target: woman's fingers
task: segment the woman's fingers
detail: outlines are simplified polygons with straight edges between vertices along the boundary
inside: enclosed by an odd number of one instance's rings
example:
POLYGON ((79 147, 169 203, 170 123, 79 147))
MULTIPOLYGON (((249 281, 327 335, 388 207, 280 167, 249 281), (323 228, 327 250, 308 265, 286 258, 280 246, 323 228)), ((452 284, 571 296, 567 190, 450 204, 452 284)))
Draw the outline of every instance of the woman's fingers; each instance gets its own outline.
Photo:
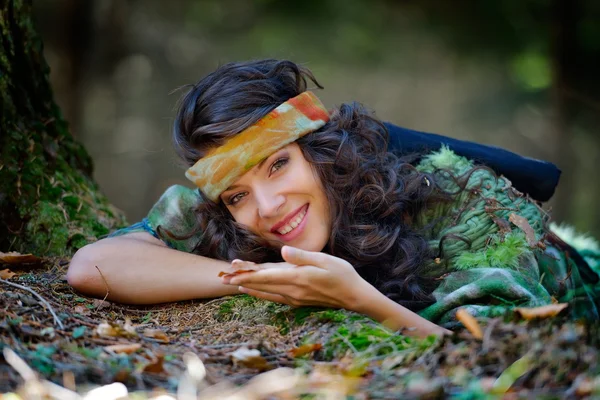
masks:
POLYGON ((300 265, 312 265, 319 268, 327 269, 327 267, 342 262, 346 263, 340 258, 318 251, 308 251, 289 246, 283 246, 281 249, 281 255, 285 261, 291 264, 300 265))
POLYGON ((292 284, 296 284, 302 280, 301 275, 312 272, 307 270, 308 268, 301 270, 298 268, 274 268, 272 269, 267 269, 249 273, 241 274, 230 279, 230 284, 246 286, 248 284, 262 284, 267 285, 292 284))
POLYGON ((287 298, 281 295, 262 291, 244 287, 240 287, 240 292, 259 298, 279 303, 291 305, 291 304, 287 298))
POLYGON ((276 295, 286 296, 294 291, 293 287, 288 285, 274 285, 252 284, 247 284, 247 283, 239 286, 241 292, 244 293, 244 290, 248 289, 276 295))
POLYGON ((326 268, 328 262, 330 262, 329 256, 327 254, 320 252, 313 252, 304 250, 289 246, 282 246, 282 256, 286 262, 300 266, 306 265, 310 265, 315 266, 321 268, 326 268))
POLYGON ((234 259, 231 263, 231 268, 234 270, 247 270, 260 269, 260 266, 257 266, 255 262, 246 261, 238 259, 234 259))

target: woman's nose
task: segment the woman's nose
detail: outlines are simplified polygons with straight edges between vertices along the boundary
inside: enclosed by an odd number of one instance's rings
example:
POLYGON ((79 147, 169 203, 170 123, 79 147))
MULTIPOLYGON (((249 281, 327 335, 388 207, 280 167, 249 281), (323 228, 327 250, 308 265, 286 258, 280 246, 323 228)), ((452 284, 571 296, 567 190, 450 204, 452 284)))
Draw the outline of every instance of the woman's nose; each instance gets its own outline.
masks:
POLYGON ((285 200, 283 195, 268 193, 257 193, 256 196, 258 208, 258 213, 261 218, 267 218, 272 217, 277 215, 279 211, 285 200))

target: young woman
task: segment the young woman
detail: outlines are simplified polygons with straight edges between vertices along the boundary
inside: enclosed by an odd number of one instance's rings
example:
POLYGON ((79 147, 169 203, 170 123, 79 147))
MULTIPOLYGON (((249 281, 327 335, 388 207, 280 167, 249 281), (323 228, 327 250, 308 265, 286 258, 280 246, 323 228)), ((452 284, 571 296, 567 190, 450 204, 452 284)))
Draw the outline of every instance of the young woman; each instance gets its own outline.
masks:
POLYGON ((320 87, 309 70, 288 61, 267 60, 224 65, 192 87, 181 101, 174 128, 175 148, 190 168, 185 175, 199 187, 197 192, 177 185, 168 190, 142 222, 82 249, 73 257, 68 274, 69 283, 82 292, 99 297, 107 293, 112 301, 144 304, 243 293, 288 304, 340 307, 366 314, 395 328, 412 326, 416 335, 446 332, 438 324, 453 326, 456 309, 466 306, 473 315, 492 316, 506 311, 507 307, 543 305, 558 300, 572 303, 572 315, 598 317, 598 275, 580 256, 546 229, 547 217, 534 201, 513 188, 509 180, 446 149, 407 160, 387 151, 388 139, 386 127, 359 104, 344 104, 329 113, 307 86, 309 81, 320 87), (251 262, 255 272, 219 277, 219 272, 247 268, 249 263, 230 262, 235 259, 251 262))

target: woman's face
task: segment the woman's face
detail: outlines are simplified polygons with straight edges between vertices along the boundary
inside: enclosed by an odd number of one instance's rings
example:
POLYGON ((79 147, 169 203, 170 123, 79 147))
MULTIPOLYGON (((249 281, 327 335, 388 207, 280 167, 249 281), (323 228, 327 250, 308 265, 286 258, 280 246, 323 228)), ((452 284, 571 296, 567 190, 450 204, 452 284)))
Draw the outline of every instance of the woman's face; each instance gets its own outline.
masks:
POLYGON ((324 189, 309 163, 305 159, 300 148, 295 142, 276 152, 259 164, 255 166, 222 193, 220 197, 236 221, 244 225, 254 233, 266 239, 279 241, 284 244, 311 251, 320 251, 325 247, 331 232, 331 224, 328 204, 324 189))

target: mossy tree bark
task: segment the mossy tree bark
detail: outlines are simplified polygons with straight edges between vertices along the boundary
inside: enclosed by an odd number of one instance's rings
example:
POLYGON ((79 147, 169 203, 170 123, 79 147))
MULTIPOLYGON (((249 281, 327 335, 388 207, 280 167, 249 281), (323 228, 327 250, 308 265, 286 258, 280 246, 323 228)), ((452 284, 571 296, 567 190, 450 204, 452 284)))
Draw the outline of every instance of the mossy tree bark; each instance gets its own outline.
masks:
POLYGON ((69 255, 86 243, 125 223, 122 213, 109 204, 92 178, 92 161, 83 147, 74 140, 54 100, 48 77, 49 69, 43 56, 41 41, 33 26, 31 7, 31 0, 0 0, 0 251, 30 252, 39 255, 69 255))

